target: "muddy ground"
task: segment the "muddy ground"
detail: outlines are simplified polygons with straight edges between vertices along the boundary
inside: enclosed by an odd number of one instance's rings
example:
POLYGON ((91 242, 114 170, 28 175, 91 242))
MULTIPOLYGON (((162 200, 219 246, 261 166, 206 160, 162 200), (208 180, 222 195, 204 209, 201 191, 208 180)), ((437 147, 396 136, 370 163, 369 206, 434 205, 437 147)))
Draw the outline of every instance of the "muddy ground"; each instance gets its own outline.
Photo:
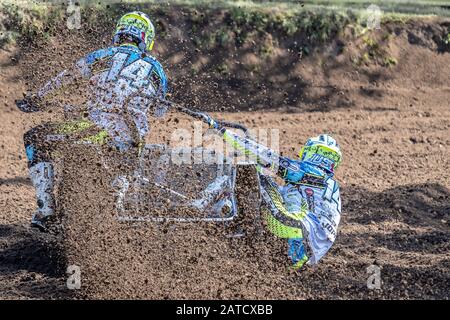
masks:
MULTIPOLYGON (((86 200, 102 203, 102 199, 86 197, 92 187, 80 188, 69 202, 80 201, 83 213, 69 217, 69 245, 53 234, 43 234, 29 227, 29 221, 35 206, 33 191, 27 172, 22 136, 26 130, 48 117, 52 119, 60 117, 57 111, 31 117, 21 113, 14 107, 14 100, 30 87, 34 88, 91 49, 101 46, 96 36, 108 43, 108 34, 64 34, 52 37, 48 43, 20 44, 0 51, 0 299, 93 298, 169 298, 369 299, 448 299, 450 284, 450 175, 448 171, 450 152, 450 54, 434 37, 448 27, 448 21, 430 21, 388 25, 373 35, 398 62, 389 68, 378 61, 356 64, 354 58, 361 50, 363 40, 344 35, 337 42, 317 48, 314 54, 303 57, 279 45, 269 60, 262 60, 249 48, 229 49, 219 52, 234 76, 219 74, 208 65, 211 55, 195 51, 188 40, 184 46, 174 45, 175 39, 187 37, 177 28, 171 29, 168 18, 169 37, 156 46, 156 54, 161 60, 173 82, 174 99, 212 110, 217 117, 242 123, 251 128, 279 128, 281 153, 294 157, 308 137, 324 132, 332 133, 342 146, 344 161, 336 176, 341 185, 343 214, 338 238, 332 249, 317 267, 295 272, 288 269, 285 243, 266 234, 256 232, 249 221, 241 225, 249 229, 244 238, 227 238, 227 228, 205 225, 176 226, 158 225, 118 225, 108 220, 112 213, 108 206, 86 205, 86 200), (80 263, 86 279, 80 293, 65 288, 65 264, 68 259, 80 263), (373 264, 381 267, 381 290, 367 289, 367 267, 373 264), (203 71, 194 75, 187 72, 194 60, 204 66, 203 71), (262 65, 260 73, 246 72, 242 64, 262 65)), ((153 120, 150 140, 165 141, 174 127, 191 128, 191 121, 175 113, 163 119, 153 120)), ((240 190, 247 196, 250 190, 240 190)))

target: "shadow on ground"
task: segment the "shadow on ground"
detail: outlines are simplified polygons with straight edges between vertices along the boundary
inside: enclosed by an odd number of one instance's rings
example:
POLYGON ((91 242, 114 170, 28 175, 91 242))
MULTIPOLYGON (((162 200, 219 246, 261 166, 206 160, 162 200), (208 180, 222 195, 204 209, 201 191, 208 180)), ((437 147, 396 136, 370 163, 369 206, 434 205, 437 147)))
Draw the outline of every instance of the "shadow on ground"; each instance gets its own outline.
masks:
POLYGON ((12 178, 8 178, 4 179, 0 178, 0 186, 3 185, 15 185, 13 186, 22 185, 27 185, 32 186, 32 183, 29 177, 14 177, 12 178))
POLYGON ((27 226, 17 225, 0 225, 0 292, 2 292, 2 298, 27 298, 48 299, 69 297, 69 292, 65 289, 64 274, 64 268, 62 260, 61 251, 56 236, 40 232, 27 226))
POLYGON ((344 188, 342 192, 343 205, 344 209, 347 213, 348 221, 363 224, 376 223, 388 220, 397 220, 415 226, 432 227, 442 230, 449 230, 450 224, 450 191, 445 187, 436 183, 428 183, 424 184, 410 185, 396 187, 379 192, 371 192, 362 188, 344 188))

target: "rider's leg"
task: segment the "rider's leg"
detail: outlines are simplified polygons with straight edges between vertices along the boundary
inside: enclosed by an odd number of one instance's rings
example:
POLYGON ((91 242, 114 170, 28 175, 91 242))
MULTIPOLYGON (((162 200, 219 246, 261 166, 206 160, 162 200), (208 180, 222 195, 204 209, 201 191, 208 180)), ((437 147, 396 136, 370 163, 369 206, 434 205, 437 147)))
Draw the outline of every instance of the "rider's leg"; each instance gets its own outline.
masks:
POLYGON ((271 233, 278 237, 288 239, 288 255, 291 260, 293 268, 299 269, 309 260, 303 243, 303 233, 301 228, 295 226, 289 225, 288 218, 295 216, 300 217, 303 210, 300 205, 298 208, 292 203, 288 203, 283 195, 285 190, 279 188, 271 178, 261 175, 260 174, 261 188, 261 197, 262 195, 264 205, 262 209, 266 222, 266 226, 271 233), (287 208, 299 210, 299 211, 290 212, 287 208))
MULTIPOLYGON (((298 214, 301 213, 306 214, 307 209, 304 204, 302 196, 297 186, 291 185, 286 185, 279 189, 284 201, 283 200, 283 204, 287 211, 292 214, 301 216, 304 214, 298 214)), ((308 258, 304 244, 303 233, 299 227, 299 231, 297 235, 289 238, 288 241, 288 255, 291 260, 293 269, 299 269, 307 262, 309 258, 308 258)))
POLYGON ((47 141, 47 135, 52 132, 53 125, 49 124, 38 126, 28 131, 24 135, 24 141, 27 158, 30 177, 35 188, 38 208, 34 213, 32 219, 32 225, 41 229, 45 229, 45 223, 48 218, 54 214, 55 204, 53 193, 54 179, 54 170, 51 161, 51 156, 53 145, 47 141))
POLYGON ((38 209, 33 213, 31 224, 41 229, 46 229, 45 223, 49 217, 53 215, 55 210, 55 202, 53 193, 54 181, 54 172, 52 163, 48 162, 40 162, 34 166, 29 169, 31 179, 35 188, 38 207, 38 209))
POLYGON ((46 221, 55 213, 55 201, 53 192, 54 182, 54 171, 52 163, 52 158, 58 142, 68 139, 100 145, 105 144, 108 139, 107 133, 98 128, 91 122, 85 119, 62 123, 49 123, 35 127, 24 134, 24 142, 28 161, 28 165, 31 179, 36 190, 36 195, 38 207, 32 218, 32 225, 46 230, 46 221))

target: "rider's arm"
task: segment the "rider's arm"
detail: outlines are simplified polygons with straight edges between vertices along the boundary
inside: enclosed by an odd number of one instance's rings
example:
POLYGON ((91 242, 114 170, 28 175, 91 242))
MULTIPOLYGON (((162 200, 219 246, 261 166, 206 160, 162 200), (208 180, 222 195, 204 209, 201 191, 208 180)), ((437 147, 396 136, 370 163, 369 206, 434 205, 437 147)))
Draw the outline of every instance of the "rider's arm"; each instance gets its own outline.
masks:
POLYGON ((42 88, 38 90, 37 94, 27 96, 21 100, 16 100, 16 104, 19 109, 24 112, 36 112, 41 110, 41 100, 45 97, 80 78, 89 78, 93 72, 91 68, 99 62, 113 55, 115 51, 111 48, 94 51, 77 62, 74 67, 68 70, 64 70, 55 77, 46 83, 42 88))
POLYGON ((154 65, 155 71, 159 77, 160 79, 160 86, 158 89, 159 93, 163 98, 167 94, 168 88, 167 76, 166 75, 163 69, 163 68, 159 62, 155 60, 155 64, 154 65))
MULTIPOLYGON (((156 95, 159 100, 164 100, 166 96, 168 89, 167 78, 162 66, 161 65, 156 59, 154 59, 153 64, 153 69, 152 73, 155 73, 157 77, 159 80, 159 82, 156 95)), ((153 111, 153 115, 156 117, 162 117, 167 112, 168 108, 167 104, 157 103, 156 106, 153 111)), ((152 81, 153 76, 150 76, 150 77, 152 81)))
POLYGON ((65 70, 61 72, 56 76, 49 81, 42 87, 38 90, 36 94, 30 94, 26 96, 21 100, 16 100, 16 104, 19 109, 24 112, 37 112, 42 110, 42 99, 60 89, 64 86, 73 82, 88 69, 88 67, 83 58, 77 62, 76 67, 69 70, 65 70))
POLYGON ((280 175, 281 177, 285 176, 288 169, 285 166, 287 158, 283 157, 279 155, 274 151, 267 147, 258 143, 251 139, 242 137, 233 132, 223 127, 219 129, 219 132, 227 143, 228 143, 236 149, 241 152, 262 167, 280 175))
POLYGON ((60 73, 45 84, 42 88, 38 90, 37 95, 38 98, 41 99, 60 89, 65 86, 75 82, 76 81, 83 78, 89 78, 92 73, 92 66, 103 59, 112 55, 111 49, 100 49, 102 50, 95 51, 91 53, 77 61, 75 65, 70 69, 65 70, 60 73))
POLYGON ((208 116, 209 126, 218 130, 219 130, 225 141, 232 145, 236 149, 242 152, 244 155, 257 162, 259 166, 271 171, 287 181, 295 183, 300 183, 307 173, 309 178, 315 178, 317 185, 322 185, 324 180, 326 177, 325 173, 320 169, 280 155, 263 145, 257 143, 251 139, 242 137, 220 125, 220 124, 208 116))
POLYGON ((37 98, 41 99, 45 97, 67 85, 74 82, 77 77, 77 73, 73 72, 73 70, 64 70, 45 84, 45 85, 38 90, 37 94, 37 98))

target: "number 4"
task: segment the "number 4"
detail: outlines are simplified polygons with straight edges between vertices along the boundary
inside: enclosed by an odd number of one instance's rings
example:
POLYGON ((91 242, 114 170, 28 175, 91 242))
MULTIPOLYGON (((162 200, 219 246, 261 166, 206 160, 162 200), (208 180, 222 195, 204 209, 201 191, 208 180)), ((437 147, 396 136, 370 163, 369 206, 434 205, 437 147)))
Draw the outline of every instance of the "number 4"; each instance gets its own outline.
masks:
POLYGON ((129 65, 124 67, 124 65, 130 54, 120 52, 113 56, 113 61, 112 66, 107 77, 107 81, 113 81, 117 80, 117 76, 119 75, 124 78, 131 81, 131 85, 138 87, 148 84, 148 77, 152 69, 152 65, 149 63, 141 59, 135 61, 129 65))
POLYGON ((150 73, 152 68, 151 64, 141 59, 140 59, 127 66, 121 71, 120 75, 132 81, 131 84, 136 87, 140 87, 148 83, 148 77, 150 73))

